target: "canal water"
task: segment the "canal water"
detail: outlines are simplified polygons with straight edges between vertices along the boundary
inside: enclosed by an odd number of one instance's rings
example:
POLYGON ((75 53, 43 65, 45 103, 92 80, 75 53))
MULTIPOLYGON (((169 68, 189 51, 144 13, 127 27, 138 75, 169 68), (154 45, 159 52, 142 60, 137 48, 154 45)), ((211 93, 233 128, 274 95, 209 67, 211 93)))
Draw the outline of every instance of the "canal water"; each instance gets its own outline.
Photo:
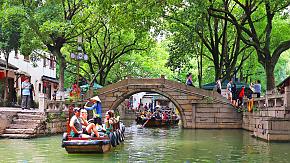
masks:
POLYGON ((7 139, 0 139, 0 162, 12 162, 23 163, 34 162, 38 163, 45 162, 57 163, 90 162, 102 162, 106 163, 113 162, 177 162, 183 163, 198 162, 209 162, 213 163, 228 162, 248 162, 269 163, 290 162, 290 143, 268 143, 251 137, 249 132, 242 130, 208 130, 198 129, 198 130, 174 128, 153 129, 143 128, 138 128, 134 123, 126 128, 126 139, 124 143, 106 154, 67 154, 64 148, 61 148, 61 140, 62 136, 58 135, 27 140, 7 139))

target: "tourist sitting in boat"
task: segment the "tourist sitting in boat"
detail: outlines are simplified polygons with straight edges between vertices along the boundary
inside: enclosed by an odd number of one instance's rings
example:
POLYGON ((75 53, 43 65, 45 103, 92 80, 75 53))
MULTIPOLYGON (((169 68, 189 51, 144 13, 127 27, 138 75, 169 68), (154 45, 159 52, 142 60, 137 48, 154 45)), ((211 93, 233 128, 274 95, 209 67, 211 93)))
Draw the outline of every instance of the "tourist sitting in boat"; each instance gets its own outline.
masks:
POLYGON ((82 123, 82 118, 80 116, 80 111, 81 109, 77 107, 73 109, 74 115, 71 119, 70 122, 70 126, 71 130, 70 135, 73 137, 90 137, 89 135, 83 134, 82 124, 81 121, 82 123))
POLYGON ((92 134, 92 130, 96 137, 99 137, 99 135, 96 125, 97 125, 99 124, 94 125, 96 124, 92 123, 89 124, 87 120, 87 110, 85 109, 81 109, 81 116, 83 132, 85 134, 91 135, 92 134))
POLYGON ((107 134, 109 135, 111 131, 112 133, 113 130, 113 122, 114 124, 112 117, 113 119, 114 115, 113 112, 109 111, 107 112, 106 112, 104 121, 106 133, 107 134))
POLYGON ((162 114, 162 120, 166 121, 167 119, 168 121, 168 116, 166 112, 164 111, 162 114))
POLYGON ((161 119, 161 116, 159 110, 158 110, 152 115, 157 119, 161 119))
POLYGON ((149 119, 150 119, 152 115, 151 112, 148 111, 146 114, 146 118, 149 119))
POLYGON ((93 115, 94 123, 96 126, 97 124, 102 125, 102 119, 101 121, 102 115, 102 110, 101 101, 98 96, 96 96, 92 98, 86 103, 87 104, 83 107, 87 110, 91 110, 93 111, 93 115), (88 102, 89 104, 90 102, 94 104, 90 107, 87 106, 88 102))
POLYGON ((140 116, 141 119, 143 120, 147 120, 147 118, 145 112, 142 112, 140 116))
POLYGON ((178 118, 177 114, 174 112, 172 112, 172 120, 177 120, 178 118))
MULTIPOLYGON (((91 130, 96 127, 94 126, 96 125, 87 125, 86 129, 84 130, 87 132, 84 132, 82 126, 82 122, 86 122, 80 115, 80 111, 81 109, 77 107, 73 109, 74 115, 71 119, 70 122, 70 126, 71 130, 70 134, 73 138, 74 137, 89 138, 91 136, 87 134, 91 134, 91 130)), ((95 129, 96 133, 95 131, 96 136, 99 136, 97 131, 95 129)))

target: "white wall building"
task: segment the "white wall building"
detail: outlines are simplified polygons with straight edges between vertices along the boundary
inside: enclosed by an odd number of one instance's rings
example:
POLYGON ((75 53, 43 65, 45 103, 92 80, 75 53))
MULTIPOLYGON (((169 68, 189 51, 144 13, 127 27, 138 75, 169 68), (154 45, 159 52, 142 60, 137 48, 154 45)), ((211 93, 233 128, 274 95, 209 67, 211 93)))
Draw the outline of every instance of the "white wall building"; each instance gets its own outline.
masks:
POLYGON ((137 109, 140 103, 142 98, 146 93, 147 92, 139 92, 141 93, 137 93, 131 96, 133 96, 133 109, 137 109))
MULTIPOLYGON (((34 85, 35 95, 35 101, 38 101, 39 97, 39 95, 44 94, 47 98, 51 99, 54 92, 57 89, 58 85, 58 80, 56 80, 56 66, 55 57, 52 55, 46 52, 41 51, 40 53, 42 57, 33 57, 33 55, 27 56, 20 55, 19 53, 15 53, 15 51, 14 51, 10 53, 9 59, 9 63, 19 68, 15 73, 16 74, 15 79, 15 84, 14 86, 16 87, 17 95, 20 96, 21 94, 21 82, 26 78, 24 77, 29 76, 31 80, 29 81, 34 85)), ((2 53, 0 58, 4 59, 4 57, 2 53)), ((35 55, 38 56, 40 55, 35 55)))
POLYGON ((175 106, 170 100, 163 96, 157 93, 142 92, 138 93, 137 93, 133 95, 132 94, 133 100, 133 109, 139 108, 138 107, 141 102, 143 105, 142 109, 147 103, 147 107, 149 108, 149 104, 151 103, 153 108, 154 108, 158 105, 162 107, 168 107, 172 109, 173 109, 177 108, 175 106))

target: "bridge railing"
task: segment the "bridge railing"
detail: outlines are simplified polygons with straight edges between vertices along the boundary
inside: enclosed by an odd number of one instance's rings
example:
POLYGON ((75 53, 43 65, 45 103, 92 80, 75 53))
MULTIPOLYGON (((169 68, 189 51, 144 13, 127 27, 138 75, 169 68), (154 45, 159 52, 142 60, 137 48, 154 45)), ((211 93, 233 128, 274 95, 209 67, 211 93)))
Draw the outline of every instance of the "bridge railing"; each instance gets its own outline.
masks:
POLYGON ((257 116, 268 117, 285 118, 289 117, 290 119, 290 87, 288 87, 284 94, 281 94, 276 91, 268 92, 267 92, 265 96, 261 98, 254 98, 254 108, 258 111, 256 112, 257 116))
POLYGON ((80 106, 85 104, 85 101, 81 101, 73 102, 61 100, 49 100, 44 96, 40 96, 39 99, 39 110, 45 112, 61 112, 68 111, 70 107, 75 106, 80 106))

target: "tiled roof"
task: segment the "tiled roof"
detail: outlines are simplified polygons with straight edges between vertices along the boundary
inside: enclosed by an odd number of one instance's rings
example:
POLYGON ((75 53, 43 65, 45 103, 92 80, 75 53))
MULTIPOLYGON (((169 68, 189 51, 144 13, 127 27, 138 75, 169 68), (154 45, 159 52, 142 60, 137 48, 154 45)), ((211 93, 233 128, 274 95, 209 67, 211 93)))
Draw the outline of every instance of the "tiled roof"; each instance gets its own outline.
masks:
MULTIPOLYGON (((6 67, 6 61, 2 59, 0 59, 0 69, 5 69, 6 67)), ((18 70, 18 67, 15 66, 9 63, 8 62, 8 67, 9 69, 18 70)))

